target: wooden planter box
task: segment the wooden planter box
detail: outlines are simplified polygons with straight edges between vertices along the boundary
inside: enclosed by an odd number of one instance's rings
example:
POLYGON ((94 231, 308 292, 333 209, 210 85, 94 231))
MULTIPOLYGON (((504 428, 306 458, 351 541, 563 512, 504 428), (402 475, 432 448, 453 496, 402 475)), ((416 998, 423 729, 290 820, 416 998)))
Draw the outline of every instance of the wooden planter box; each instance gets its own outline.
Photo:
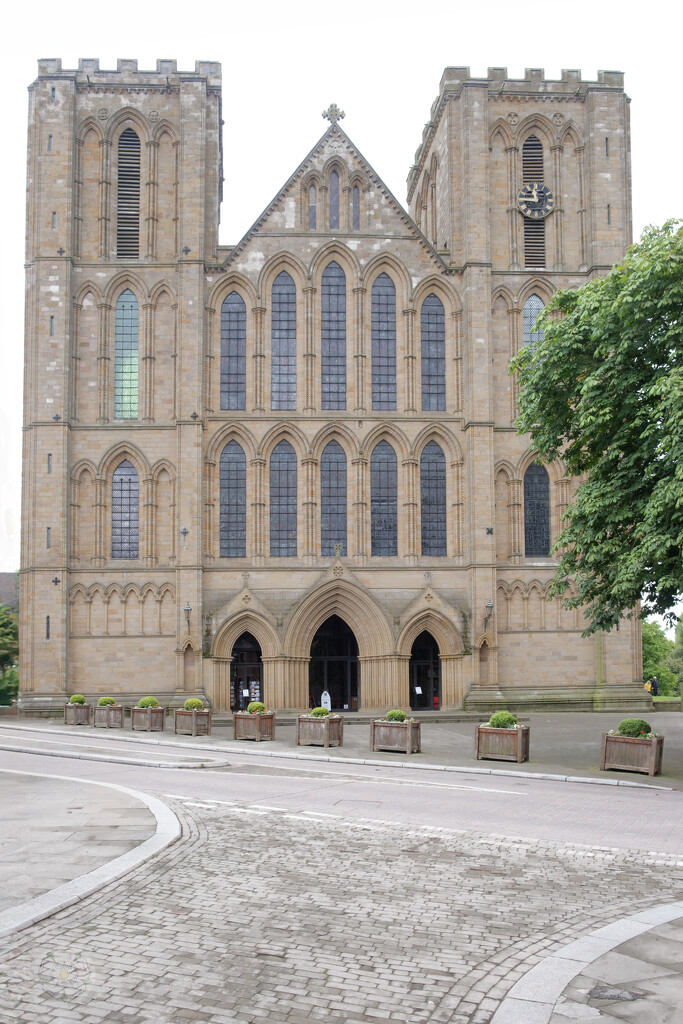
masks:
POLYGON ((475 759, 490 759, 511 761, 520 763, 529 760, 530 740, 530 726, 523 726, 519 728, 498 728, 482 725, 475 730, 475 759))
POLYGON ((660 736, 652 738, 627 737, 616 735, 603 734, 600 770, 608 770, 612 769, 639 772, 653 776, 661 773, 664 737, 660 736))
POLYGON ((269 713, 255 714, 234 713, 233 718, 233 739, 238 740, 253 740, 257 742, 264 740, 275 740, 275 717, 274 712, 269 713))
POLYGON ((124 707, 120 705, 109 705, 107 706, 95 706, 93 710, 94 719, 93 723, 95 727, 110 728, 123 728, 124 724, 124 707))
POLYGON ((135 731, 164 731, 165 727, 166 708, 156 707, 141 708, 135 707, 131 709, 131 728, 135 731))
POLYGON ((211 734, 211 709, 199 710, 194 710, 176 709, 174 715, 174 733, 194 736, 211 734))
POLYGON ((343 745, 344 720, 342 716, 336 717, 327 716, 321 717, 303 715, 297 717, 296 738, 296 745, 316 745, 326 747, 343 745))
POLYGON ((408 721, 400 722, 389 722, 382 720, 371 722, 370 751, 396 751, 408 754, 421 752, 421 723, 408 721))
POLYGON ((88 705, 74 704, 65 704, 65 725, 90 725, 91 721, 92 707, 88 705))

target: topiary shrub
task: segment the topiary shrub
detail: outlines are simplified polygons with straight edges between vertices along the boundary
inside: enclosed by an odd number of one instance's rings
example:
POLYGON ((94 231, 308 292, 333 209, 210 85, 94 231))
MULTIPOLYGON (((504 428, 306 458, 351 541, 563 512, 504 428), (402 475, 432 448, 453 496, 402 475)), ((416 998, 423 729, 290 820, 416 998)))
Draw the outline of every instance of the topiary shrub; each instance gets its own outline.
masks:
POLYGON ((78 694, 73 694, 70 698, 70 703, 72 704, 85 705, 86 699, 84 695, 78 694))
POLYGON ((386 717, 386 721, 395 722, 404 722, 407 717, 406 713, 400 709, 392 709, 387 712, 386 717))
POLYGON ((103 696, 98 701, 98 706, 101 707, 112 706, 116 705, 116 699, 112 697, 108 696, 103 696))
POLYGON ((259 701, 253 701, 248 704, 247 708, 247 712, 251 714, 263 714, 266 710, 265 704, 259 701))
POLYGON ((137 706, 138 708, 159 707, 159 704, 156 698, 152 696, 148 696, 140 699, 137 706))
POLYGON ((647 735, 652 732, 650 724, 643 719, 626 719, 621 721, 618 726, 618 734, 622 736, 631 737, 638 737, 642 735, 647 735))
POLYGON ((184 710, 190 711, 199 710, 203 710, 204 706, 202 700, 198 698, 189 698, 183 703, 184 710))
POLYGON ((511 728, 517 724, 517 719, 515 715, 506 711, 500 711, 493 714, 490 718, 488 725, 494 728, 501 728, 506 729, 511 728))
POLYGON ((330 713, 329 709, 322 707, 315 707, 310 711, 310 715, 316 717, 324 717, 329 715, 330 713))

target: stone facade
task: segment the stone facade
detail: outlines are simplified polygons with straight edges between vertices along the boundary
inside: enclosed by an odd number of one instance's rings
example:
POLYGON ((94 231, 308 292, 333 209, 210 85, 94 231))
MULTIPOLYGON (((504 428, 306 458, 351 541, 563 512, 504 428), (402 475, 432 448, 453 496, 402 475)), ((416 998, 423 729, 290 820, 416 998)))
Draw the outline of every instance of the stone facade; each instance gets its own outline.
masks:
POLYGON ((573 486, 554 463, 533 493, 535 452, 514 430, 516 391, 507 364, 532 329, 529 311, 555 292, 603 273, 622 255, 631 235, 628 105, 621 74, 605 72, 593 83, 568 70, 558 83, 533 70, 513 82, 502 68, 474 80, 466 68, 447 68, 408 181, 408 216, 341 128, 337 108, 328 110, 331 125, 237 246, 217 244, 222 174, 220 65, 198 61, 194 72, 178 72, 174 61, 159 61, 154 72, 122 59, 115 72, 83 59, 75 71, 46 59, 30 92, 27 246, 27 301, 21 629, 22 708, 35 711, 58 706, 69 693, 114 694, 129 703, 150 692, 169 703, 203 693, 218 711, 256 693, 274 708, 304 709, 327 688, 340 709, 617 706, 642 699, 639 623, 627 621, 611 635, 582 640, 583 616, 546 599, 555 561, 548 552, 573 486), (516 201, 530 171, 554 193, 554 210, 530 229, 516 201))

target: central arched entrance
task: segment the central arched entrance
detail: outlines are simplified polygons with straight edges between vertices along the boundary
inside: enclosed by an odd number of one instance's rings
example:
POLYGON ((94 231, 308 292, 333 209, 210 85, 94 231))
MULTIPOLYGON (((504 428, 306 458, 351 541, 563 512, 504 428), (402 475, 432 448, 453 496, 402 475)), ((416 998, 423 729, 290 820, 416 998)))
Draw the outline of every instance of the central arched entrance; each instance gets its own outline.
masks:
POLYGON ((412 710, 438 710, 441 705, 439 649, 437 643, 429 632, 422 631, 412 645, 410 665, 410 705, 412 710))
POLYGON ((245 709, 251 700, 263 700, 262 664, 260 646, 252 634, 245 632, 238 638, 233 647, 230 680, 230 705, 232 711, 245 709))
POLYGON ((311 644, 309 670, 309 703, 311 707, 320 706, 323 691, 329 692, 332 709, 338 711, 357 711, 359 706, 358 667, 358 646, 354 634, 342 619, 334 614, 322 624, 316 633, 311 644))

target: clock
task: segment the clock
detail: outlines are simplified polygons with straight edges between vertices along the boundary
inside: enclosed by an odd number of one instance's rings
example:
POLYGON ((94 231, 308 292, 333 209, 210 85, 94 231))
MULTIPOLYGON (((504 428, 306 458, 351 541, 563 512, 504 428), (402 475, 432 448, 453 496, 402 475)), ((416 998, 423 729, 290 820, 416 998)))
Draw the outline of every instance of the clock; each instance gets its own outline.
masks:
POLYGON ((540 183, 529 183, 522 186, 517 193, 517 205, 524 216, 531 219, 540 219, 549 215, 553 211, 555 201, 553 194, 548 186, 540 183))

